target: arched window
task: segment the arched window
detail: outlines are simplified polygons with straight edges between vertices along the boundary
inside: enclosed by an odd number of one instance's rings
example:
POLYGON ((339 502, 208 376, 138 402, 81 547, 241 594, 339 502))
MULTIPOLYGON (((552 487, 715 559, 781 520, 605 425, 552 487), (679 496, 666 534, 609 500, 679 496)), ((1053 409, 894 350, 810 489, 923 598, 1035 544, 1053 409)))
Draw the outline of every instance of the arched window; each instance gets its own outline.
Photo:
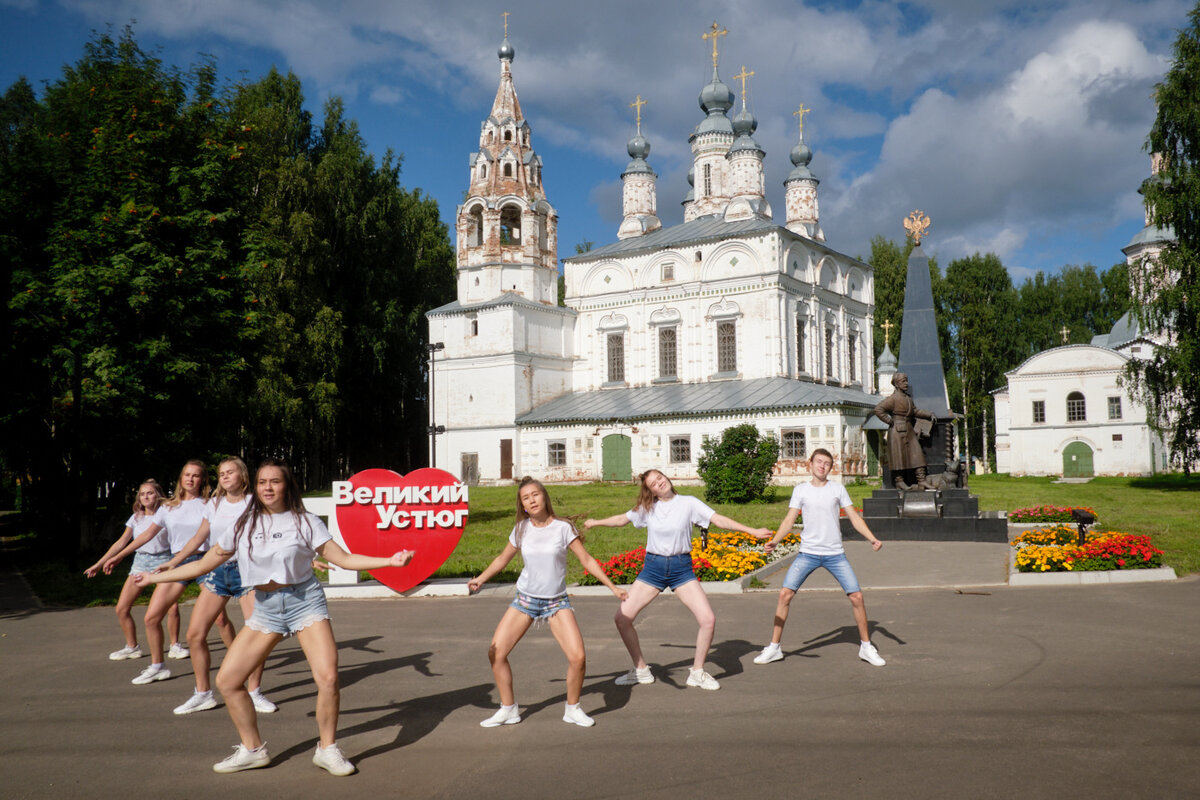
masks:
POLYGON ((483 230, 484 226, 481 207, 475 206, 468 214, 468 241, 471 246, 480 246, 483 242, 483 230))
POLYGON ((1067 397, 1066 401, 1067 419, 1068 422, 1081 422, 1086 421, 1086 402, 1083 394, 1079 392, 1071 392, 1067 397))
POLYGON ((505 163, 504 168, 504 177, 513 177, 513 168, 511 163, 505 163))
POLYGON ((520 244, 520 211, 516 206, 509 205, 502 207, 500 221, 500 243, 503 245, 520 244))
POLYGON ((703 188, 704 196, 707 197, 712 195, 712 187, 711 164, 705 164, 703 168, 703 188))
POLYGON ((487 176, 487 167, 485 163, 480 166, 480 178, 484 180, 487 176))
POLYGON ((506 130, 504 134, 504 141, 508 142, 512 141, 512 133, 510 130, 506 130))

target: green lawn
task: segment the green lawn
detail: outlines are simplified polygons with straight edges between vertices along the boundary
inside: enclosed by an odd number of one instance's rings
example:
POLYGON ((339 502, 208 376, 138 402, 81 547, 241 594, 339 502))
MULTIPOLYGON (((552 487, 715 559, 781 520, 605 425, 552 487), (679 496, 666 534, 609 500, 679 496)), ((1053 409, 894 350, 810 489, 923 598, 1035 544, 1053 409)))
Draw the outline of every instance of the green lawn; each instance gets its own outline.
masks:
MULTIPOLYGON (((979 496, 981 510, 1006 510, 1043 504, 1092 507, 1100 517, 1098 528, 1152 536, 1152 543, 1165 552, 1165 562, 1181 576, 1200 572, 1200 476, 1165 475, 1148 478, 1097 478, 1085 484, 1055 484, 1052 478, 1015 478, 991 475, 972 477, 971 492, 979 496)), ((503 548, 514 521, 517 491, 511 487, 473 487, 470 492, 470 518, 461 543, 435 577, 469 577, 478 574, 503 548)), ((12 545, 23 537, 6 535, 9 561, 22 571, 44 602, 56 605, 114 605, 128 568, 124 564, 112 578, 87 580, 63 561, 23 560, 12 545)), ((633 484, 594 484, 547 487, 557 513, 581 521, 588 517, 606 517, 629 510, 638 495, 633 484)), ((776 527, 785 515, 791 487, 776 487, 774 498, 767 502, 744 505, 716 505, 719 512, 752 527, 776 527)), ((586 535, 585 547, 600 561, 645 544, 645 531, 629 528, 595 528, 586 535)), ((514 581, 522 566, 518 555, 496 581, 514 581)), ((869 485, 850 485, 849 492, 856 505, 873 490, 869 485)), ((569 581, 577 581, 583 572, 573 558, 569 560, 569 581)), ((703 487, 679 486, 679 491, 702 497, 703 487)), ((15 534, 12 514, 4 534, 15 534)))

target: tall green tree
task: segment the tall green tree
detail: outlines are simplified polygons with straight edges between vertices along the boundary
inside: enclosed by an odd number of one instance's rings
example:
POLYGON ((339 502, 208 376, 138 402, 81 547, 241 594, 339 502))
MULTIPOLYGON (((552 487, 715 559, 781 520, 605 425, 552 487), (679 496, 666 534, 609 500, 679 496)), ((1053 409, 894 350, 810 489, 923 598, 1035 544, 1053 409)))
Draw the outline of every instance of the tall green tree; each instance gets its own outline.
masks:
POLYGON ((1176 464, 1188 472, 1200 458, 1200 221, 1200 81, 1200 3, 1189 14, 1189 25, 1177 33, 1171 67, 1155 91, 1157 114, 1148 139, 1148 150, 1162 156, 1161 172, 1143 184, 1143 196, 1153 224, 1173 230, 1176 237, 1157 258, 1147 259, 1133 266, 1140 322, 1145 329, 1167 332, 1167 340, 1146 360, 1132 359, 1126 374, 1149 410, 1151 423, 1166 439, 1176 464))

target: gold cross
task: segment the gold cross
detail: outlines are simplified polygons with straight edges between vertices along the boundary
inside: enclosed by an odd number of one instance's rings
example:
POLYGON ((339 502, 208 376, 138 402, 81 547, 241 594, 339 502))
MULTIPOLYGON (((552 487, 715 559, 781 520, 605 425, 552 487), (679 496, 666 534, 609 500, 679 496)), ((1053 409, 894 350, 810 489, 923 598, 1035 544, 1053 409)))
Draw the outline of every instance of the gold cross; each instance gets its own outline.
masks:
POLYGON ((806 107, 805 107, 802 102, 797 111, 793 112, 793 116, 798 116, 799 120, 799 130, 801 137, 803 136, 804 124, 804 116, 812 110, 806 107))
POLYGON ((742 84, 742 103, 743 109, 745 108, 746 98, 746 82, 748 78, 757 74, 753 71, 747 71, 746 67, 743 65, 739 74, 732 76, 736 80, 740 80, 742 84))
POLYGON ((885 333, 885 347, 889 346, 890 331, 895 325, 889 322, 891 320, 886 320, 880 327, 884 329, 885 333))
POLYGON ((510 12, 502 12, 502 14, 504 25, 504 35, 507 39, 507 18, 510 14, 510 12))
POLYGON ((630 104, 629 107, 636 107, 637 125, 637 131, 640 136, 640 117, 641 107, 648 103, 644 100, 638 94, 635 102, 630 104))
POLYGON ((728 30, 719 28, 718 23, 714 21, 711 27, 711 32, 702 35, 702 39, 712 39, 712 57, 714 70, 718 63, 718 37, 723 36, 728 34, 728 30))
POLYGON ((1068 328, 1064 325, 1059 332, 1062 338, 1062 342, 1064 345, 1068 343, 1069 334, 1070 332, 1068 328))

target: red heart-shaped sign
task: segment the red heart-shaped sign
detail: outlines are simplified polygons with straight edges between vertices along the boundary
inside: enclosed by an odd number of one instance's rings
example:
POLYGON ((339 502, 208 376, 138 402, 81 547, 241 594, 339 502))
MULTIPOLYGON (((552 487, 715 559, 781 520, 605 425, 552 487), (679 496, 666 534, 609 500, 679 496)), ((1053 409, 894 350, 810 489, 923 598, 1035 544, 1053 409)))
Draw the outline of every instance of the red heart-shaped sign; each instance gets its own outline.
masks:
POLYGON ((415 554, 407 566, 371 570, 370 575, 399 593, 410 589, 427 579, 446 561, 461 539, 468 512, 467 486, 448 472, 433 468, 422 468, 403 476, 391 470, 375 468, 358 472, 347 481, 334 483, 336 517, 342 538, 352 552, 366 555, 387 557, 401 550, 412 550, 415 554))

